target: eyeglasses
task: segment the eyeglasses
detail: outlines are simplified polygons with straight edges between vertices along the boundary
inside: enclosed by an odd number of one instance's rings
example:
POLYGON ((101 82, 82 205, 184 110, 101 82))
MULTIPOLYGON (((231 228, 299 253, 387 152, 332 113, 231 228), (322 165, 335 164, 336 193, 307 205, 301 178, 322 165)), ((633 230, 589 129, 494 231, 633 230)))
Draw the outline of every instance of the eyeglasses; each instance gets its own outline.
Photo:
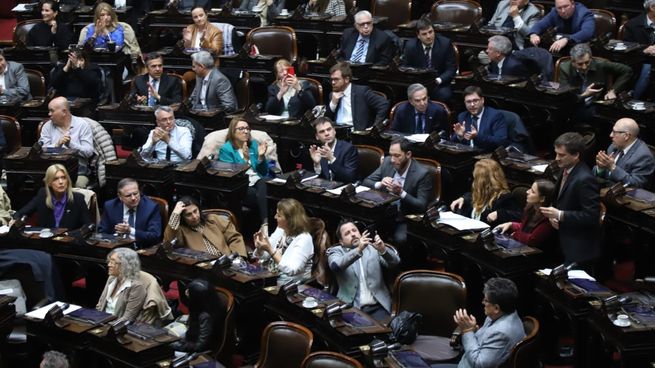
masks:
POLYGON ((479 99, 475 99, 465 100, 465 104, 470 105, 477 104, 481 102, 481 99, 477 98, 479 99))
POLYGON ((366 27, 364 26, 368 27, 372 26, 373 22, 371 21, 366 22, 357 23, 355 24, 359 27, 366 27))
POLYGON ((250 131, 252 129, 249 127, 237 127, 236 130, 242 132, 246 131, 250 131))
POLYGON ((618 134, 626 134, 629 132, 625 131, 615 130, 613 129, 611 133, 615 135, 618 134))
POLYGON ((119 265, 120 263, 121 262, 111 259, 110 258, 107 262, 108 265, 119 265))

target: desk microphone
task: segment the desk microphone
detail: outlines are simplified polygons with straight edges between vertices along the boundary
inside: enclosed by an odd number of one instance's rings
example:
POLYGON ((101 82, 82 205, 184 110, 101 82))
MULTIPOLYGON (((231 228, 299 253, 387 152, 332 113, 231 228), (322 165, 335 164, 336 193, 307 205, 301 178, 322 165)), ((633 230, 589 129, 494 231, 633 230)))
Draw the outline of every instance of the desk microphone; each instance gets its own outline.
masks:
POLYGON ((60 307, 63 313, 64 312, 70 307, 70 304, 68 303, 63 303, 60 307))

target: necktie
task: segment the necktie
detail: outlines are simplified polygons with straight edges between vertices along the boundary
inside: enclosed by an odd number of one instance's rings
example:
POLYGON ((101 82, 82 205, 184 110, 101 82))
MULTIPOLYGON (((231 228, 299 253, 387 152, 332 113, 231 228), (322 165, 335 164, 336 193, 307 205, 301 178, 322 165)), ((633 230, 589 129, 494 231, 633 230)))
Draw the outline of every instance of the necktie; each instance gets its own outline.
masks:
POLYGON ((562 178, 559 190, 558 196, 562 194, 561 193, 563 189, 569 174, 568 170, 566 169, 565 168, 562 174, 562 178))
POLYGON ((432 67, 431 60, 431 47, 429 46, 430 47, 426 47, 424 51, 425 63, 425 67, 429 69, 432 67))
POLYGON ((515 24, 513 19, 508 13, 507 17, 503 23, 501 27, 508 28, 512 28, 512 30, 515 26, 515 24))
POLYGON ((170 161, 171 159, 171 154, 172 152, 170 146, 167 146, 166 153, 166 161, 170 161))
POLYGON ((615 164, 618 165, 619 160, 623 157, 624 153, 624 151, 623 150, 619 150, 614 160, 615 164))
POLYGON ((357 49, 351 58, 352 63, 353 62, 357 62, 358 63, 363 61, 361 60, 364 55, 365 48, 366 44, 366 40, 363 38, 361 39, 360 39, 358 44, 357 49))
POLYGON ((134 228, 135 226, 135 209, 129 209, 128 212, 128 223, 131 228, 134 228))
MULTIPOLYGON (((155 106, 157 102, 153 95, 153 93, 149 93, 148 104, 148 106, 155 106)), ((158 80, 154 79, 153 79, 151 83, 153 90, 155 90, 156 92, 157 88, 158 80)))
MULTIPOLYGON (((477 115, 472 115, 472 119, 471 124, 472 127, 476 127, 474 128, 479 131, 479 116, 477 115)), ((472 147, 476 146, 475 145, 473 138, 470 142, 470 146, 472 147)), ((470 128, 469 132, 471 130, 470 128)))
POLYGON ((417 115, 416 121, 415 134, 425 133, 424 132, 424 127, 425 117, 425 113, 419 112, 417 115))

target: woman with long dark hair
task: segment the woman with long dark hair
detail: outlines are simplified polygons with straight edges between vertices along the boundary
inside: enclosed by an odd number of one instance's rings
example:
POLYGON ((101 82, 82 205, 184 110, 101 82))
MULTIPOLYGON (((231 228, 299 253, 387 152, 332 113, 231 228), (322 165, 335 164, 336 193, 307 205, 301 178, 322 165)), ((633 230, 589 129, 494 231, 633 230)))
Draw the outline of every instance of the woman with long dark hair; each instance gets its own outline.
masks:
POLYGON ((216 292, 206 280, 195 279, 187 286, 186 293, 188 300, 189 315, 187 322, 187 330, 183 339, 175 342, 171 345, 176 351, 193 352, 200 352, 210 350, 218 345, 217 339, 220 325, 225 316, 225 312, 220 305, 220 300, 216 292))
POLYGON ((50 47, 54 46, 59 50, 65 50, 73 41, 73 35, 70 24, 62 23, 58 21, 59 7, 59 3, 54 0, 44 0, 39 3, 43 22, 37 23, 30 29, 27 38, 27 45, 31 46, 50 47))

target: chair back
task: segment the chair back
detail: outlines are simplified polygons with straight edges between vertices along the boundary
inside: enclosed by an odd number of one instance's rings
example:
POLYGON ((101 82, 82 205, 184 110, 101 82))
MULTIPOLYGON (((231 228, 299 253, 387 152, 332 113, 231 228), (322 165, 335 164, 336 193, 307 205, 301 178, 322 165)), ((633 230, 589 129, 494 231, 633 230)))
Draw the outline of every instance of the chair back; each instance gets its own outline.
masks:
POLYGON ((183 76, 173 73, 168 73, 168 76, 173 78, 177 78, 180 82, 182 89, 182 101, 186 100, 189 96, 191 92, 191 91, 187 89, 187 83, 183 77, 183 76))
POLYGON ((321 84, 318 80, 312 78, 304 77, 297 77, 299 81, 304 88, 308 88, 312 94, 317 104, 323 104, 323 88, 321 84))
POLYGON ((519 115, 512 111, 504 110, 499 110, 503 116, 507 126, 509 140, 511 145, 518 149, 523 153, 534 153, 534 146, 528 131, 519 115))
POLYGON ((372 9, 371 13, 375 16, 380 16, 387 17, 391 29, 396 29, 398 25, 408 23, 411 19, 412 1, 402 0, 373 0, 372 9))
POLYGON ((216 334, 217 340, 217 345, 212 351, 212 356, 219 361, 229 361, 233 349, 235 344, 235 336, 234 332, 236 328, 235 323, 235 316, 234 312, 235 306, 235 299, 232 293, 227 289, 219 287, 215 287, 216 293, 218 294, 221 306, 225 311, 225 317, 217 326, 219 332, 216 334))
POLYGON ((188 98, 192 92, 195 86, 196 80, 196 76, 195 72, 191 71, 187 71, 182 75, 182 79, 185 81, 187 87, 188 95, 186 96, 187 100, 188 98))
POLYGON ((27 76, 31 94, 33 98, 41 97, 45 97, 46 93, 46 85, 44 75, 40 71, 32 69, 24 69, 27 76))
POLYGON ((18 44, 27 45, 28 35, 31 29, 37 24, 43 21, 40 19, 30 19, 17 23, 13 30, 13 40, 14 44, 18 44))
POLYGON ((14 117, 5 115, 0 115, 0 124, 7 144, 6 148, 5 153, 9 154, 15 152, 22 147, 22 142, 21 129, 20 124, 14 117))
POLYGON ((434 187, 435 199, 436 201, 440 200, 441 196, 441 166, 439 162, 433 159, 415 157, 414 159, 418 162, 422 164, 434 177, 434 187))
POLYGON ((97 200, 97 195, 93 190, 74 187, 72 189, 74 193, 79 193, 83 195, 88 209, 91 220, 93 225, 98 225, 100 221, 100 214, 98 205, 97 200))
POLYGON ((244 111, 249 107, 251 103, 250 84, 250 75, 248 72, 244 72, 240 80, 236 83, 235 88, 235 92, 237 100, 237 108, 239 112, 244 111))
POLYGON ((309 353, 313 342, 313 335, 311 331, 303 326, 292 322, 282 321, 277 321, 269 324, 262 333, 261 348, 261 352, 255 368, 279 368, 300 367, 302 362, 309 353))
POLYGON ((229 221, 234 225, 236 230, 239 231, 239 224, 237 219, 233 212, 227 209, 206 209, 202 211, 206 215, 210 214, 214 214, 227 219, 229 221))
POLYGON ((594 16, 595 26, 595 37, 609 35, 609 38, 615 38, 617 29, 616 18, 612 12, 607 10, 601 9, 590 9, 594 16))
POLYGON ((192 147, 191 158, 196 157, 202 147, 206 133, 204 126, 192 118, 187 116, 183 116, 175 119, 176 125, 188 128, 191 133, 192 137, 192 147))
POLYGON ((522 319, 526 336, 514 346, 506 365, 511 368, 535 368, 540 367, 539 355, 540 349, 538 338, 540 323, 535 317, 527 316, 522 319))
POLYGON ((482 16, 482 8, 478 2, 471 0, 439 0, 432 7, 430 16, 433 21, 438 22, 446 22, 463 24, 469 26, 475 23, 482 16))
POLYGON ((422 314, 423 318, 419 330, 419 335, 450 336, 456 325, 452 318, 458 308, 466 308, 466 286, 462 277, 453 273, 429 270, 412 270, 403 273, 396 278, 392 295, 393 300, 392 315, 396 315, 404 310, 422 314), (438 295, 438 298, 426 298, 427 295, 438 295))
POLYGON ((297 60, 297 44, 295 31, 292 28, 284 26, 267 26, 255 28, 248 32, 247 37, 247 42, 256 45, 261 55, 278 55, 287 59, 294 65, 297 60))
POLYGON ((619 26, 617 33, 617 38, 618 40, 622 40, 624 39, 625 27, 625 23, 619 26))
POLYGON ((380 166, 382 158, 384 157, 384 151, 380 148, 375 146, 365 145, 356 145, 358 155, 357 180, 363 180, 371 174, 380 166))
POLYGON ((358 6, 357 5, 356 0, 344 0, 344 2, 347 15, 348 14, 350 13, 351 9, 352 9, 358 6))
POLYGON ((327 247, 331 244, 329 235, 326 230, 325 224, 322 219, 314 217, 310 217, 310 224, 311 232, 314 248, 313 264, 312 275, 321 286, 326 287, 331 286, 332 279, 327 259, 326 252, 327 247))
POLYGON ((329 351, 319 351, 308 355, 302 362, 301 368, 363 368, 362 364, 356 360, 346 355, 329 351))
POLYGON ((153 196, 149 196, 149 198, 158 204, 161 218, 163 220, 161 221, 162 227, 161 232, 163 235, 165 227, 168 222, 169 216, 169 211, 168 202, 164 199, 159 197, 153 196))

